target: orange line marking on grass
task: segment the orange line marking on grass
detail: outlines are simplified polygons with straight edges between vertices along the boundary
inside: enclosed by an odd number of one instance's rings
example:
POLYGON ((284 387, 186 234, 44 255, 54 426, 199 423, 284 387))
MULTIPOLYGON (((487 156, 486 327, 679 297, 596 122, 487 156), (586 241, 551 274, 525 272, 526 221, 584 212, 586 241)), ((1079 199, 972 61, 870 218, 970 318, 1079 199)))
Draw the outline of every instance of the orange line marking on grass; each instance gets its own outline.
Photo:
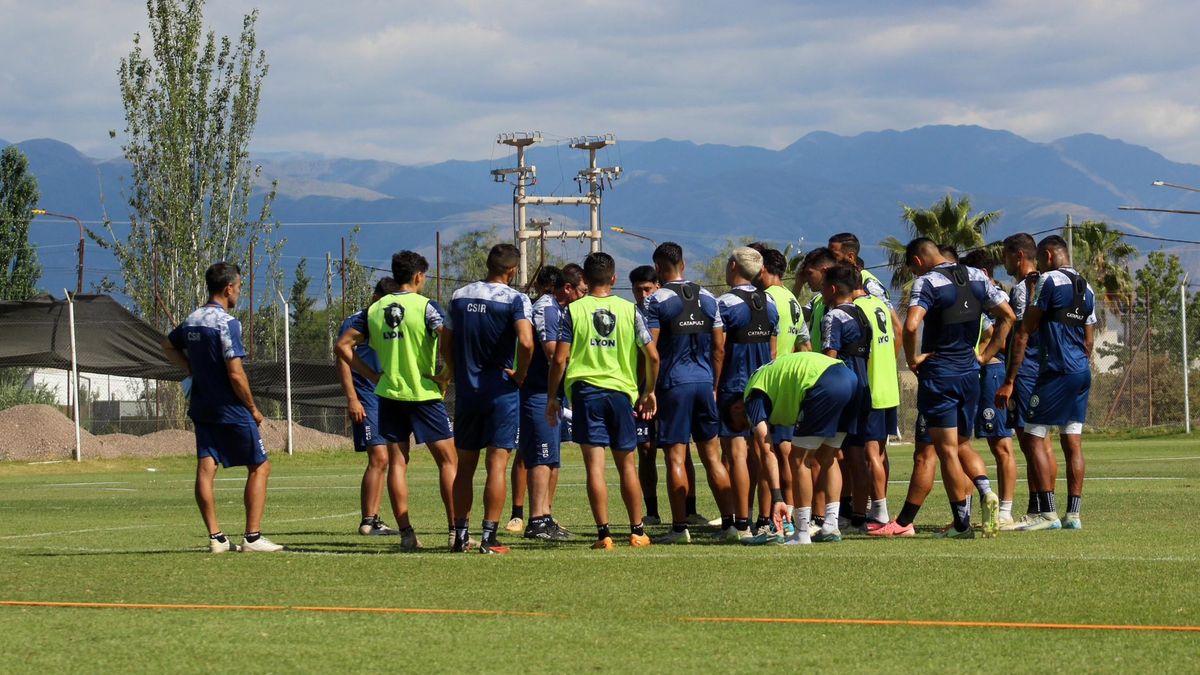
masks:
POLYGON ((744 617, 680 617, 681 621, 705 623, 761 623, 827 625, 884 626, 948 627, 955 628, 989 628, 1067 630, 1128 631, 1153 632, 1179 632, 1200 633, 1200 626, 1089 624, 1039 623, 987 621, 913 620, 881 619, 794 618, 744 617))
POLYGON ((428 615, 499 616, 534 617, 553 617, 560 616, 548 613, 479 609, 364 607, 289 606, 281 605, 232 605, 186 604, 118 603, 43 601, 24 601, 2 600, 0 606, 103 609, 193 610, 280 611, 391 614, 428 615))

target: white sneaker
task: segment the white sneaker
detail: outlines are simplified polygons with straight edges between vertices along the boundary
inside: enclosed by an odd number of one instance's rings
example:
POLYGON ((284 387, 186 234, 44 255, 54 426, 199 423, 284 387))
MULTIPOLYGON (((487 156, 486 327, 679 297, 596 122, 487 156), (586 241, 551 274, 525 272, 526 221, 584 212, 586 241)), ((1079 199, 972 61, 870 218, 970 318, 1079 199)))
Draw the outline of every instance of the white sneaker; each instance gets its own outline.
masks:
POLYGON ((241 548, 242 552, 264 552, 266 553, 283 551, 285 547, 272 542, 264 536, 260 536, 255 542, 244 541, 241 548))
POLYGON ((1056 530, 1061 529, 1062 525, 1060 520, 1056 513, 1047 513, 1035 515, 1030 523, 1021 527, 1019 531, 1035 531, 1056 530))
POLYGON ((226 542, 220 542, 210 537, 209 540, 209 548, 211 553, 238 552, 242 550, 240 546, 234 543, 230 537, 226 536, 226 542))
POLYGON ((682 532, 673 530, 661 536, 654 538, 653 544, 687 544, 691 543, 691 538, 689 530, 685 529, 682 532))
POLYGON ((813 543, 810 535, 806 532, 797 531, 792 535, 784 540, 783 545, 810 545, 813 543))
POLYGON ((739 539, 739 531, 732 525, 718 532, 712 537, 721 542, 737 542, 739 539))
POLYGON ((810 537, 815 535, 821 531, 822 526, 811 522, 808 529, 808 533, 810 537))
POLYGON ((722 517, 718 517, 711 520, 707 521, 707 525, 711 526, 718 527, 722 524, 722 517))
POLYGON ((512 517, 505 526, 505 530, 510 533, 523 533, 525 528, 525 521, 520 517, 512 517))

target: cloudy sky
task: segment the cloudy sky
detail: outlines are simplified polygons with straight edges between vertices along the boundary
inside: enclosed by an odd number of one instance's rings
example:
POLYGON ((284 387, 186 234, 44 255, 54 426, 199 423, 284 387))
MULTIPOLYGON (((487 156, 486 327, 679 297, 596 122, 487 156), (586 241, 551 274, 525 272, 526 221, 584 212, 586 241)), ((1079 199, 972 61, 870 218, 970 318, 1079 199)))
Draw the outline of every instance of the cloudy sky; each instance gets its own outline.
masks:
MULTIPOLYGON (((356 0, 209 0, 207 21, 220 33, 236 33, 249 6, 261 8, 258 36, 270 63, 255 143, 257 151, 292 150, 411 163, 490 157, 500 131, 539 129, 552 136, 610 132, 627 139, 672 138, 779 148, 816 129, 843 134, 944 123, 1004 128, 1041 142, 1080 132, 1095 132, 1151 147, 1173 159, 1200 163, 1200 60, 1195 58, 1200 2, 1176 1, 838 2, 706 2, 625 0, 558 2, 407 2, 356 0)), ((62 139, 95 156, 113 156, 120 151, 106 131, 124 128, 115 72, 136 31, 145 31, 145 4, 135 0, 0 0, 0 137, 12 141, 48 136, 62 139)))

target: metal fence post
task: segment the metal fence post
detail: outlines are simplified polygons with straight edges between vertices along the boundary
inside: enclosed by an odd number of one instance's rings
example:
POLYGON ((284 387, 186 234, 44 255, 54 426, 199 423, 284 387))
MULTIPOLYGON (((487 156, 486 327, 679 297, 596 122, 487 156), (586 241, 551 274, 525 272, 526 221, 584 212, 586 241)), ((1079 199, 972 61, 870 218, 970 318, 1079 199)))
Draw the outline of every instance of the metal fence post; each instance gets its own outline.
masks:
POLYGON ((1185 433, 1191 434, 1190 406, 1189 372, 1190 368, 1188 354, 1187 309, 1187 298, 1188 276, 1185 272, 1180 288, 1180 308, 1183 375, 1183 395, 1185 426, 1185 433))
POLYGON ((71 384, 74 388, 71 399, 73 401, 75 445, 74 458, 76 462, 81 461, 81 442, 79 388, 80 390, 77 355, 76 331, 73 304, 73 299, 68 291, 64 288, 64 293, 68 307, 68 311, 71 353, 71 384))
POLYGON ((277 290, 277 294, 283 306, 284 344, 285 374, 285 388, 287 435, 287 454, 293 454, 292 401, 290 348, 290 323, 288 319, 289 306, 281 291, 277 290))

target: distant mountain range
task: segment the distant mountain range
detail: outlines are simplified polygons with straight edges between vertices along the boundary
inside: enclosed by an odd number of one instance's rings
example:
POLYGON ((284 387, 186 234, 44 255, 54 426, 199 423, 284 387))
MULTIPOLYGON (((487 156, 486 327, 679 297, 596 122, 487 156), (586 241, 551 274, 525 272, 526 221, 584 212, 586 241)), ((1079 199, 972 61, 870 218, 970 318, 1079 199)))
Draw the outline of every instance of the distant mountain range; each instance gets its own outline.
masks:
MULTIPOLYGON (((1153 180, 1200 186, 1200 166, 1170 161, 1152 150, 1090 133, 1046 143, 1032 142, 1010 132, 971 126, 929 126, 909 130, 872 132, 849 137, 814 131, 781 150, 669 140, 625 141, 604 151, 603 165, 620 164, 626 173, 604 196, 604 227, 619 225, 659 241, 678 240, 696 261, 720 247, 727 238, 751 236, 783 244, 802 240, 805 249, 823 242, 830 233, 856 231, 867 247, 863 255, 869 263, 883 262, 875 244, 890 234, 903 238, 900 203, 924 207, 948 193, 970 195, 976 209, 1004 211, 991 236, 1060 227, 1069 213, 1077 221, 1100 218, 1129 232, 1172 238, 1196 239, 1196 217, 1118 211, 1121 204, 1198 209, 1200 199, 1186 192, 1150 185, 1153 180)), ((391 251, 408 247, 432 253, 435 232, 442 231, 443 243, 469 229, 496 225, 503 234, 512 230, 511 186, 492 182, 488 169, 511 165, 512 157, 414 166, 383 161, 325 158, 305 153, 268 153, 254 159, 263 167, 263 190, 270 180, 278 180, 279 192, 274 211, 287 238, 285 267, 290 270, 301 255, 311 258, 310 271, 327 251, 338 257, 341 239, 359 222, 363 263, 385 267, 391 251)), ((39 139, 19 142, 39 180, 42 207, 97 222, 106 215, 119 224, 129 217, 123 189, 128 168, 123 160, 96 160, 57 140, 39 139)), ((73 284, 74 250, 67 245, 77 240, 72 227, 37 224, 32 232, 46 271, 41 285, 49 290, 73 284)), ((531 149, 530 162, 538 167, 537 194, 576 194, 574 175, 584 165, 586 154, 561 145, 531 149)), ((624 266, 647 261, 649 243, 607 232, 605 245, 624 266)), ((89 242, 87 261, 89 283, 115 271, 116 261, 89 242)), ((587 221, 586 209, 570 207, 549 211, 531 209, 529 214, 577 225, 587 221)), ((549 250, 574 258, 583 250, 579 245, 554 243, 549 250)), ((1200 257, 1180 248, 1188 268, 1200 271, 1200 257)), ((1132 240, 1143 251, 1159 248, 1157 241, 1132 240)))

